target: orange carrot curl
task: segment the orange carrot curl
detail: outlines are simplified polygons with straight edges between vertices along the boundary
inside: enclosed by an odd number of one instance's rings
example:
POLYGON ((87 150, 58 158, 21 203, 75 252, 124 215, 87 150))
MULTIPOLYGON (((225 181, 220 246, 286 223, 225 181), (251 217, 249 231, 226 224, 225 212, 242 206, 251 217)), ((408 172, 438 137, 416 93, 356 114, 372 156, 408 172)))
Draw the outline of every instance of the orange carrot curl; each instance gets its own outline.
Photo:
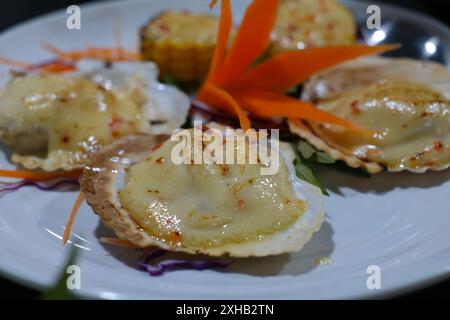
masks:
POLYGON ((48 43, 44 43, 42 46, 50 52, 56 55, 59 59, 67 61, 77 61, 83 59, 95 59, 107 61, 136 61, 141 60, 140 54, 136 52, 127 50, 121 47, 114 48, 100 47, 88 47, 82 50, 67 51, 63 51, 48 43))
POLYGON ((70 64, 64 63, 60 61, 55 60, 48 63, 38 64, 33 64, 19 61, 0 56, 0 64, 7 65, 12 67, 16 67, 28 72, 32 71, 36 72, 47 73, 61 73, 74 71, 74 66, 70 64))
POLYGON ((75 70, 75 67, 73 66, 55 61, 56 62, 49 63, 37 68, 37 72, 38 71, 42 73, 60 73, 71 72, 75 70))
MULTIPOLYGON (((351 122, 319 109, 312 105, 284 95, 290 88, 300 84, 311 76, 322 70, 346 61, 360 57, 395 49, 398 46, 372 46, 359 45, 335 47, 317 48, 293 51, 279 54, 258 65, 254 66, 254 61, 263 54, 270 40, 270 35, 275 24, 280 0, 253 0, 246 12, 242 22, 238 29, 234 43, 227 49, 232 24, 231 5, 230 0, 222 0, 220 20, 216 46, 208 77, 198 93, 198 99, 211 106, 238 117, 242 128, 247 128, 251 126, 247 113, 263 118, 282 117, 312 121, 337 125, 352 130, 363 130, 351 122)), ((211 1, 210 7, 214 7, 217 1, 211 1)))
POLYGON ((24 69, 32 68, 33 66, 33 64, 19 61, 0 56, 0 64, 7 65, 24 69))
POLYGON ((71 232, 72 226, 79 209, 85 198, 84 193, 80 192, 77 197, 74 204, 70 215, 65 227, 63 238, 63 244, 65 244, 68 242, 71 232))
POLYGON ((44 181, 59 178, 79 178, 82 173, 82 169, 78 170, 71 171, 65 172, 39 172, 31 171, 1 170, 0 168, 0 177, 10 178, 23 179, 35 181, 44 181))

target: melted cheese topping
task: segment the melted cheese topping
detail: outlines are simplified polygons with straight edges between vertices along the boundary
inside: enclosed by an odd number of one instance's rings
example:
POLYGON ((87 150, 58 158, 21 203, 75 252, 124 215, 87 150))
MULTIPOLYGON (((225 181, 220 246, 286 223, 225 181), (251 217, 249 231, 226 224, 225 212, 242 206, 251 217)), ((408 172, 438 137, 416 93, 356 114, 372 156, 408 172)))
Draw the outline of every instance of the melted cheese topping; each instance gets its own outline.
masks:
POLYGON ((312 125, 314 131, 331 145, 338 149, 351 153, 361 159, 379 163, 394 171, 406 168, 418 169, 426 167, 441 168, 450 162, 450 102, 443 95, 424 85, 407 81, 389 80, 376 83, 322 102, 319 107, 351 121, 362 127, 375 131, 374 135, 363 135, 351 133, 336 127, 327 125, 312 125))
POLYGON ((9 84, 0 97, 0 125, 3 140, 19 153, 47 156, 67 157, 69 162, 82 162, 83 153, 97 145, 108 144, 118 137, 137 132, 142 125, 140 110, 136 103, 122 94, 117 95, 87 79, 66 77, 59 75, 44 74, 15 77, 9 84))
POLYGON ((289 49, 303 49, 309 47, 318 47, 336 45, 347 45, 355 42, 356 29, 354 20, 350 12, 338 2, 334 0, 284 0, 280 6, 276 24, 272 37, 273 52, 277 52, 289 49))
POLYGON ((260 174, 261 165, 175 165, 171 160, 171 152, 176 143, 168 141, 149 154, 146 159, 128 168, 123 188, 119 192, 121 205, 143 229, 155 238, 173 245, 199 249, 217 247, 262 239, 290 227, 304 214, 307 207, 306 202, 298 199, 293 190, 286 165, 282 162, 278 173, 273 176, 264 176, 260 174))

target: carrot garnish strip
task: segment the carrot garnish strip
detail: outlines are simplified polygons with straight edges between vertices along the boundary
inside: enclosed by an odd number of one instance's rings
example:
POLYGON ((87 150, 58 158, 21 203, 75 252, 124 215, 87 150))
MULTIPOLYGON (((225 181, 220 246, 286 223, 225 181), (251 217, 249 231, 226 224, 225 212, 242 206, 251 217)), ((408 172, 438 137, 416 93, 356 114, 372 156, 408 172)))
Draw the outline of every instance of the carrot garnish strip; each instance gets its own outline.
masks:
POLYGON ((0 64, 2 64, 16 67, 23 68, 29 68, 33 67, 33 64, 23 62, 14 60, 4 57, 0 57, 0 64))
POLYGON ((38 70, 42 73, 61 73, 74 71, 76 69, 72 66, 59 63, 51 63, 36 69, 38 70))
POLYGON ((66 52, 59 49, 48 43, 43 43, 43 47, 63 60, 77 61, 83 59, 87 59, 87 58, 104 60, 109 61, 133 61, 140 60, 140 56, 137 52, 128 51, 122 48, 99 48, 89 47, 83 50, 78 50, 70 51, 66 52))
POLYGON ((211 89, 211 86, 215 86, 213 84, 209 83, 205 83, 200 90, 197 95, 197 99, 208 105, 214 108, 222 111, 229 114, 234 115, 235 115, 234 109, 231 105, 224 103, 222 98, 218 97, 217 96, 211 89))
POLYGON ((38 71, 45 72, 58 73, 70 71, 74 71, 74 67, 57 61, 52 62, 43 64, 35 64, 18 61, 14 60, 1 56, 0 57, 0 64, 2 64, 20 68, 26 71, 38 71))
POLYGON ((238 116, 240 123, 242 129, 246 130, 251 128, 251 123, 247 115, 232 96, 227 92, 214 85, 210 83, 206 83, 203 87, 199 99, 213 106, 224 108, 223 105, 228 108, 224 110, 230 113, 230 110, 238 116))
POLYGON ((219 28, 216 47, 214 51, 213 57, 208 76, 207 81, 215 82, 217 77, 217 71, 222 65, 225 58, 228 41, 232 27, 232 14, 230 0, 223 0, 221 7, 221 13, 220 17, 219 28))
POLYGON ((70 215, 65 227, 63 238, 63 243, 66 244, 69 239, 71 231, 71 229, 77 213, 79 209, 85 198, 84 193, 80 192, 77 197, 74 204, 70 215))
MULTIPOLYGON (((369 132, 346 120, 306 103, 283 95, 286 91, 308 79, 312 75, 322 70, 348 60, 367 55, 379 53, 397 48, 398 46, 382 46, 372 47, 361 45, 321 48, 293 51, 280 54, 255 67, 251 66, 267 47, 278 12, 279 0, 253 0, 246 12, 230 50, 226 54, 226 48, 231 26, 231 6, 229 1, 222 1, 221 18, 218 35, 218 45, 214 53, 214 57, 208 77, 198 93, 198 99, 216 108, 239 117, 240 124, 243 129, 249 129, 251 124, 246 111, 260 117, 286 117, 292 119, 301 119, 337 125, 365 133, 369 132)), ((212 1, 209 6, 213 8, 217 1, 212 1)))
POLYGON ((241 105, 247 110, 256 116, 267 118, 279 116, 296 119, 300 119, 317 122, 338 125, 351 130, 360 131, 365 130, 346 120, 324 111, 317 108, 313 105, 293 98, 264 91, 248 91, 246 92, 237 92, 233 95, 239 103, 241 105))
POLYGON ((82 170, 77 170, 65 172, 41 172, 27 171, 5 170, 0 170, 0 177, 23 179, 38 181, 42 181, 54 179, 59 178, 78 178, 82 175, 82 170))
POLYGON ((252 89, 265 90, 276 93, 283 94, 288 90, 306 80, 311 76, 319 71, 345 61, 359 57, 383 52, 395 49, 397 45, 370 46, 362 45, 355 45, 351 46, 343 46, 333 47, 315 48, 285 52, 276 56, 235 78, 232 88, 243 89, 252 89))
POLYGON ((249 67, 265 50, 270 40, 270 35, 273 29, 278 12, 279 0, 254 0, 247 10, 240 26, 233 44, 229 51, 221 68, 215 83, 221 87, 227 87, 235 78, 249 67))

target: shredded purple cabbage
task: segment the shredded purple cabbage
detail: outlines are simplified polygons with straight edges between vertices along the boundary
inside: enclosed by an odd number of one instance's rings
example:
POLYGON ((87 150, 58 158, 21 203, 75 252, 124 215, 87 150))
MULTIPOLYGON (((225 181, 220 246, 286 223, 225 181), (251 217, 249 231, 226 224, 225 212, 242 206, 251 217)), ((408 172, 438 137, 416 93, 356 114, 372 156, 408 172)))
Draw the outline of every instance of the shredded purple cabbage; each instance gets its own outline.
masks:
POLYGON ((0 187, 0 194, 7 192, 15 191, 27 186, 31 186, 43 191, 51 191, 59 188, 63 186, 69 185, 78 186, 79 184, 78 180, 72 179, 66 179, 50 182, 38 182, 30 180, 21 180, 17 182, 9 183, 3 183, 0 187))
POLYGON ((151 264, 151 260, 153 260, 162 256, 167 253, 167 250, 157 249, 156 250, 152 250, 144 254, 141 258, 138 263, 139 268, 144 271, 147 271, 150 276, 160 276, 167 272, 177 270, 196 270, 200 271, 210 269, 221 268, 225 268, 233 262, 229 260, 180 260, 170 259, 164 260, 156 264, 151 264))

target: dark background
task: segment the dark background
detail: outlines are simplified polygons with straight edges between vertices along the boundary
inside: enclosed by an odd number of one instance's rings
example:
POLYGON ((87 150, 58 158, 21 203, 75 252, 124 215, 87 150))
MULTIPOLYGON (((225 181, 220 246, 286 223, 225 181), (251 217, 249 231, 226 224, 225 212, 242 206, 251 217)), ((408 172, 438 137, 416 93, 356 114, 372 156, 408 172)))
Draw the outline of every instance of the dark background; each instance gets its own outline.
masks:
MULTIPOLYGON (((2 1, 0 16, 0 32, 17 23, 36 16, 56 9, 65 8, 70 5, 91 2, 92 0, 77 1, 63 0, 14 0, 10 1, 2 1)), ((382 2, 395 4, 431 15, 450 26, 450 0, 380 0, 374 2, 382 2)), ((12 299, 33 299, 39 296, 38 292, 22 287, 5 279, 0 278, 0 297, 12 299)), ((431 287, 402 297, 405 299, 443 299, 450 297, 450 280, 431 287)))

